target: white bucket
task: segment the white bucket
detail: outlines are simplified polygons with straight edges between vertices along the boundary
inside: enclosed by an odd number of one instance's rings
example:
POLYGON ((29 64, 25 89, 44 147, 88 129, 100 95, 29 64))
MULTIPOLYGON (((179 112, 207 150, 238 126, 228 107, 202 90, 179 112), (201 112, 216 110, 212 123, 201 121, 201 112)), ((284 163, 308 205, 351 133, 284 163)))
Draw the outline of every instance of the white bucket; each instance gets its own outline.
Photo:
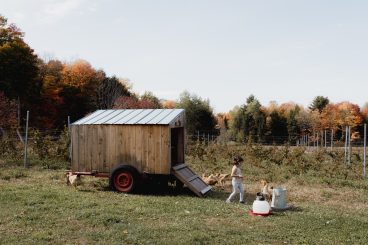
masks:
POLYGON ((264 215, 269 214, 271 209, 269 203, 266 201, 255 200, 253 203, 252 210, 254 214, 264 215))
POLYGON ((283 188, 274 188, 273 191, 271 204, 271 208, 276 209, 286 209, 288 208, 287 204, 287 200, 286 193, 287 195, 287 190, 283 188))

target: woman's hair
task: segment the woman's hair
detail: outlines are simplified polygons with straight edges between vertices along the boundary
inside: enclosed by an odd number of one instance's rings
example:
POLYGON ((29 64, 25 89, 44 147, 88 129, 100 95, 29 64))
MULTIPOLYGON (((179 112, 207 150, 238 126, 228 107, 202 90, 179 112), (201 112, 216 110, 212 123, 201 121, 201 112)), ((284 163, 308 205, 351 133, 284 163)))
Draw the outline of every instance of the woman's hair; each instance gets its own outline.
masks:
POLYGON ((233 158, 235 164, 237 164, 241 162, 243 162, 243 158, 240 156, 235 156, 234 159, 233 158))

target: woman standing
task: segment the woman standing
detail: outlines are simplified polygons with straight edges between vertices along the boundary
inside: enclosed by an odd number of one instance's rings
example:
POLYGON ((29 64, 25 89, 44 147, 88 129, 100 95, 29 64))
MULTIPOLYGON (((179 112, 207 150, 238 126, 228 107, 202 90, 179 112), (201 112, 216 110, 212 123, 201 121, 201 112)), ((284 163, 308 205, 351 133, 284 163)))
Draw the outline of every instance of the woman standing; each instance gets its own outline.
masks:
POLYGON ((233 199, 237 192, 239 192, 240 196, 240 203, 244 203, 244 192, 243 181, 243 177, 241 173, 241 169, 240 168, 243 161, 243 159, 239 156, 233 158, 233 165, 231 173, 232 179, 233 192, 230 195, 226 201, 228 203, 230 203, 232 199, 233 199))

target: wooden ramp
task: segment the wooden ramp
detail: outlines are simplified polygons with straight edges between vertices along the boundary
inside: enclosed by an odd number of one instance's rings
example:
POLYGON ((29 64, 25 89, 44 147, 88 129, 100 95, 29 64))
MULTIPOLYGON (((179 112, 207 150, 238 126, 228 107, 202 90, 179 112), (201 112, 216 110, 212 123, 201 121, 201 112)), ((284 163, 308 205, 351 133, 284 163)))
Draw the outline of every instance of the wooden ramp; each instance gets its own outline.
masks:
POLYGON ((212 187, 208 185, 202 180, 200 176, 197 175, 184 163, 180 164, 179 164, 172 167, 172 174, 175 176, 183 183, 193 192, 198 196, 201 197, 205 196, 211 189, 212 187))

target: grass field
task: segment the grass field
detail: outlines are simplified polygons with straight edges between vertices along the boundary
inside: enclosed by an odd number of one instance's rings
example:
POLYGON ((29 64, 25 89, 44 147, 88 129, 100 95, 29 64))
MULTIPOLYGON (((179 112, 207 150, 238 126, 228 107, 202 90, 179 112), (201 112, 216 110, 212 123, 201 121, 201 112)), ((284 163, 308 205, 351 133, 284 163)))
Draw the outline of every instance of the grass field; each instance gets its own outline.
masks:
POLYGON ((187 192, 177 193, 170 190, 158 193, 154 191, 140 194, 121 194, 109 191, 107 180, 84 176, 82 185, 77 188, 66 186, 62 170, 47 170, 35 167, 26 170, 19 167, 4 167, 0 168, 0 244, 7 244, 368 244, 368 183, 364 180, 335 181, 330 183, 311 178, 301 179, 293 178, 273 185, 287 187, 289 204, 293 206, 288 211, 276 213, 268 217, 258 217, 247 215, 259 187, 258 183, 246 179, 246 204, 231 203, 226 205, 225 200, 230 191, 229 184, 224 190, 217 188, 206 198, 199 198, 187 192))

